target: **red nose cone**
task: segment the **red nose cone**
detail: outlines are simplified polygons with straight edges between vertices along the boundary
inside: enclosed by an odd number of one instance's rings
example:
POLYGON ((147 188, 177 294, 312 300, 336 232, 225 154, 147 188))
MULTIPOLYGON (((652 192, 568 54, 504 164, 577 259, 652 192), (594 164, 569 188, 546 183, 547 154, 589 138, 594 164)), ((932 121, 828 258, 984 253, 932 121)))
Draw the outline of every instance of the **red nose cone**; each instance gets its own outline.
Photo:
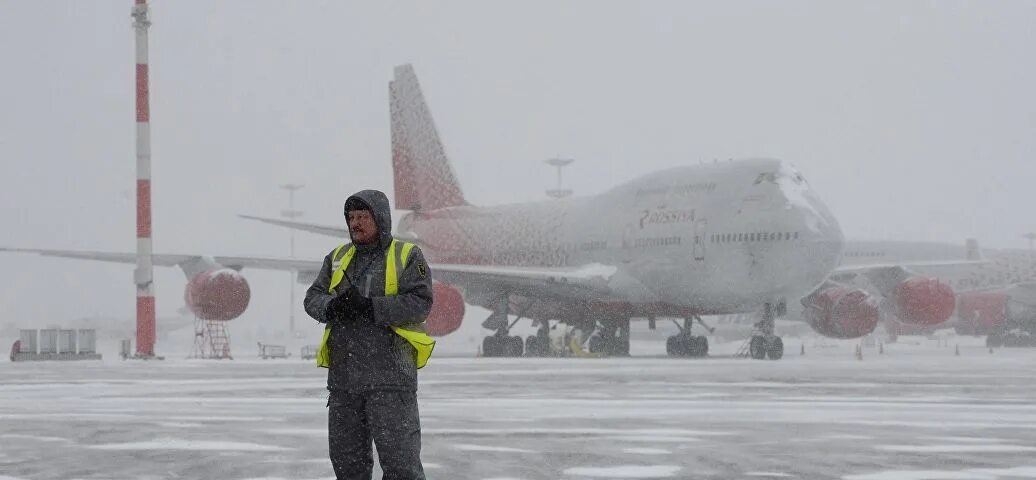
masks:
POLYGON ((920 325, 936 325, 945 322, 953 313, 955 306, 955 294, 949 286, 931 278, 913 278, 899 284, 894 292, 898 318, 905 323, 920 325))
POLYGON ((433 305, 430 313, 426 320, 425 329, 430 336, 444 336, 456 330, 461 326, 465 310, 465 305, 459 291, 448 285, 436 282, 433 286, 433 305))

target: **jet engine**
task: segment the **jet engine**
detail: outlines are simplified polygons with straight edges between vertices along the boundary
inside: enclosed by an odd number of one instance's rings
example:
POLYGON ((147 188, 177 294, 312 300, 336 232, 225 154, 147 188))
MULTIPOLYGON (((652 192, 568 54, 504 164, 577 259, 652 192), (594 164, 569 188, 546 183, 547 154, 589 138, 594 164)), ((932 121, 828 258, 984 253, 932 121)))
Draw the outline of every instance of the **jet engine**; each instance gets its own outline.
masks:
POLYGON ((213 320, 228 321, 238 317, 244 312, 250 302, 250 288, 246 280, 239 272, 229 269, 214 269, 194 276, 188 283, 185 289, 184 299, 186 304, 197 317, 204 320, 213 320))
POLYGON ((953 312, 956 304, 955 294, 951 287, 933 278, 914 277, 897 284, 890 296, 898 319, 907 324, 928 326, 940 324, 949 319, 953 312))
POLYGON ((438 282, 433 282, 433 305, 425 324, 427 333, 432 336, 444 336, 456 330, 461 326, 465 310, 465 305, 461 293, 450 285, 438 282))
POLYGON ((866 292, 860 289, 853 289, 841 286, 832 286, 823 289, 803 299, 804 311, 806 319, 814 330, 823 335, 832 338, 849 339, 861 337, 870 333, 875 329, 879 320, 879 313, 877 302, 866 292))

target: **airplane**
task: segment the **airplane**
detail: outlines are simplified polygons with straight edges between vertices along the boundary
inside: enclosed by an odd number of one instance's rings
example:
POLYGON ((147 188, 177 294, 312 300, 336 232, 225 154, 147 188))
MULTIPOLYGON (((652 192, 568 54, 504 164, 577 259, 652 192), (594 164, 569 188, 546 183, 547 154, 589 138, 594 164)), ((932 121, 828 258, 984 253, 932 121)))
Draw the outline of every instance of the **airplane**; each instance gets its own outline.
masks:
MULTIPOLYGON (((787 299, 803 297, 808 324, 822 334, 845 339, 873 332, 881 304, 892 303, 908 322, 929 325, 947 320, 946 299, 953 303, 953 291, 936 280, 903 270, 909 263, 855 267, 876 277, 894 280, 874 293, 827 279, 841 260, 843 237, 837 221, 802 176, 787 162, 771 159, 751 159, 682 166, 647 174, 597 195, 491 207, 472 206, 463 195, 411 65, 396 67, 390 87, 390 102, 395 208, 408 211, 396 232, 421 246, 432 265, 437 288, 454 291, 450 298, 489 309, 493 313, 482 326, 495 332, 483 339, 482 352, 488 356, 544 355, 551 321, 558 321, 593 333, 587 340, 590 352, 627 354, 630 318, 683 317, 680 333, 667 339, 667 353, 673 356, 701 356, 708 353, 707 339, 691 334, 693 322, 703 316, 763 311, 749 346, 752 358, 781 358, 784 344, 774 331, 774 319, 787 311, 787 299), (524 340, 510 335, 509 329, 523 317, 540 323, 539 333, 524 340)), ((346 228, 241 214, 248 219, 340 238, 347 236, 346 228)))
MULTIPOLYGON (((750 339, 750 357, 775 360, 783 357, 783 341, 774 331, 774 319, 787 313, 787 299, 801 299, 809 325, 823 335, 851 339, 874 331, 881 300, 861 288, 829 279, 841 260, 844 236, 836 219, 802 175, 786 161, 761 158, 686 165, 649 173, 596 195, 481 208, 467 202, 445 152, 412 66, 397 66, 389 86, 395 209, 407 211, 395 231, 398 237, 421 245, 433 273, 434 306, 426 322, 429 334, 442 336, 460 327, 466 302, 492 311, 482 326, 495 332, 483 338, 482 353, 486 356, 548 356, 550 321, 576 327, 591 353, 628 355, 630 319, 683 318, 679 333, 666 339, 669 356, 696 357, 708 355, 708 339, 691 331, 703 315, 763 312, 750 339), (522 318, 539 323, 539 333, 523 340, 509 331, 522 318)), ((180 265, 188 279, 185 301, 197 315, 231 319, 241 314, 248 304, 248 286, 240 271, 243 267, 296 271, 299 283, 311 283, 321 266, 321 261, 252 257, 155 254, 155 265, 180 265)), ((897 306, 905 321, 927 325, 946 321, 945 297, 954 293, 935 279, 917 276, 898 265, 855 266, 853 271, 886 281, 880 294, 897 306)), ((46 255, 134 263, 134 254, 31 249, 14 249, 46 255)), ((346 228, 257 217, 252 219, 347 239, 346 228)))
MULTIPOLYGON (((936 279, 955 291, 955 302, 950 303, 950 296, 943 296, 941 309, 955 308, 956 317, 942 323, 929 325, 903 322, 897 317, 895 305, 883 304, 881 310, 883 327, 892 341, 899 335, 920 335, 931 334, 938 328, 953 328, 959 335, 986 335, 989 346, 1036 344, 1036 264, 1030 252, 1013 249, 980 250, 976 239, 968 239, 963 246, 945 243, 889 241, 846 241, 842 266, 910 264, 909 269, 914 275, 936 279)), ((833 280, 853 284, 862 279, 864 288, 874 289, 874 282, 870 279, 844 272, 850 269, 842 268, 843 272, 832 275, 833 280)))

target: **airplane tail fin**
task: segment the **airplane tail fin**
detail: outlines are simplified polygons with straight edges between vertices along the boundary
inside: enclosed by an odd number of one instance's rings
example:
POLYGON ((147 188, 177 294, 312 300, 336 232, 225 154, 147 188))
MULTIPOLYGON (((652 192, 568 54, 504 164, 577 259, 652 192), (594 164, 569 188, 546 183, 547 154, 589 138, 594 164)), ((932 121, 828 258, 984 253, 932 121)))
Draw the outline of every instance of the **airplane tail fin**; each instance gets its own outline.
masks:
POLYGON ((968 238, 965 243, 966 249, 966 260, 973 261, 978 261, 982 260, 981 251, 977 239, 972 238, 968 238))
POLYGON ((416 211, 436 209, 467 204, 439 137, 431 115, 422 93, 415 73, 411 64, 395 67, 394 80, 389 83, 392 153, 394 180, 395 209, 416 211))

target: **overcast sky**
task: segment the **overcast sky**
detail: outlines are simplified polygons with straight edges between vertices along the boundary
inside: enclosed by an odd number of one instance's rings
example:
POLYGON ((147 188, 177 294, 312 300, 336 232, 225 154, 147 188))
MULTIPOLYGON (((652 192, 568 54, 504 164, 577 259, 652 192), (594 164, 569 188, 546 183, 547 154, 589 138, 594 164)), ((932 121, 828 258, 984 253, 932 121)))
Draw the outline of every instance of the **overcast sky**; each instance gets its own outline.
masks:
MULTIPOLYGON (((276 216, 288 203, 281 182, 305 183, 296 200, 310 222, 340 223, 342 200, 351 192, 366 188, 391 189, 387 86, 394 65, 413 62, 467 198, 478 205, 542 199, 554 176, 542 159, 559 155, 576 159, 565 180, 579 194, 591 194, 654 169, 730 157, 767 156, 793 161, 832 209, 849 238, 960 241, 973 235, 985 246, 1022 247, 1021 233, 1036 229, 1036 96, 1036 1, 602 2, 333 2, 157 0, 152 5, 151 49, 155 248, 157 252, 287 255, 288 231, 236 219, 237 212, 276 216)), ((129 1, 0 1, 0 225, 0 245, 130 251, 134 248, 134 60, 129 1)), ((132 315, 132 267, 3 254, 0 258, 0 323, 61 322, 81 315, 132 315)), ((285 318, 287 275, 252 271, 253 304, 239 323, 285 318)), ((182 305, 183 277, 177 269, 157 270, 158 312, 169 315, 182 305)), ((317 259, 334 246, 336 240, 299 233, 297 254, 317 259)))

